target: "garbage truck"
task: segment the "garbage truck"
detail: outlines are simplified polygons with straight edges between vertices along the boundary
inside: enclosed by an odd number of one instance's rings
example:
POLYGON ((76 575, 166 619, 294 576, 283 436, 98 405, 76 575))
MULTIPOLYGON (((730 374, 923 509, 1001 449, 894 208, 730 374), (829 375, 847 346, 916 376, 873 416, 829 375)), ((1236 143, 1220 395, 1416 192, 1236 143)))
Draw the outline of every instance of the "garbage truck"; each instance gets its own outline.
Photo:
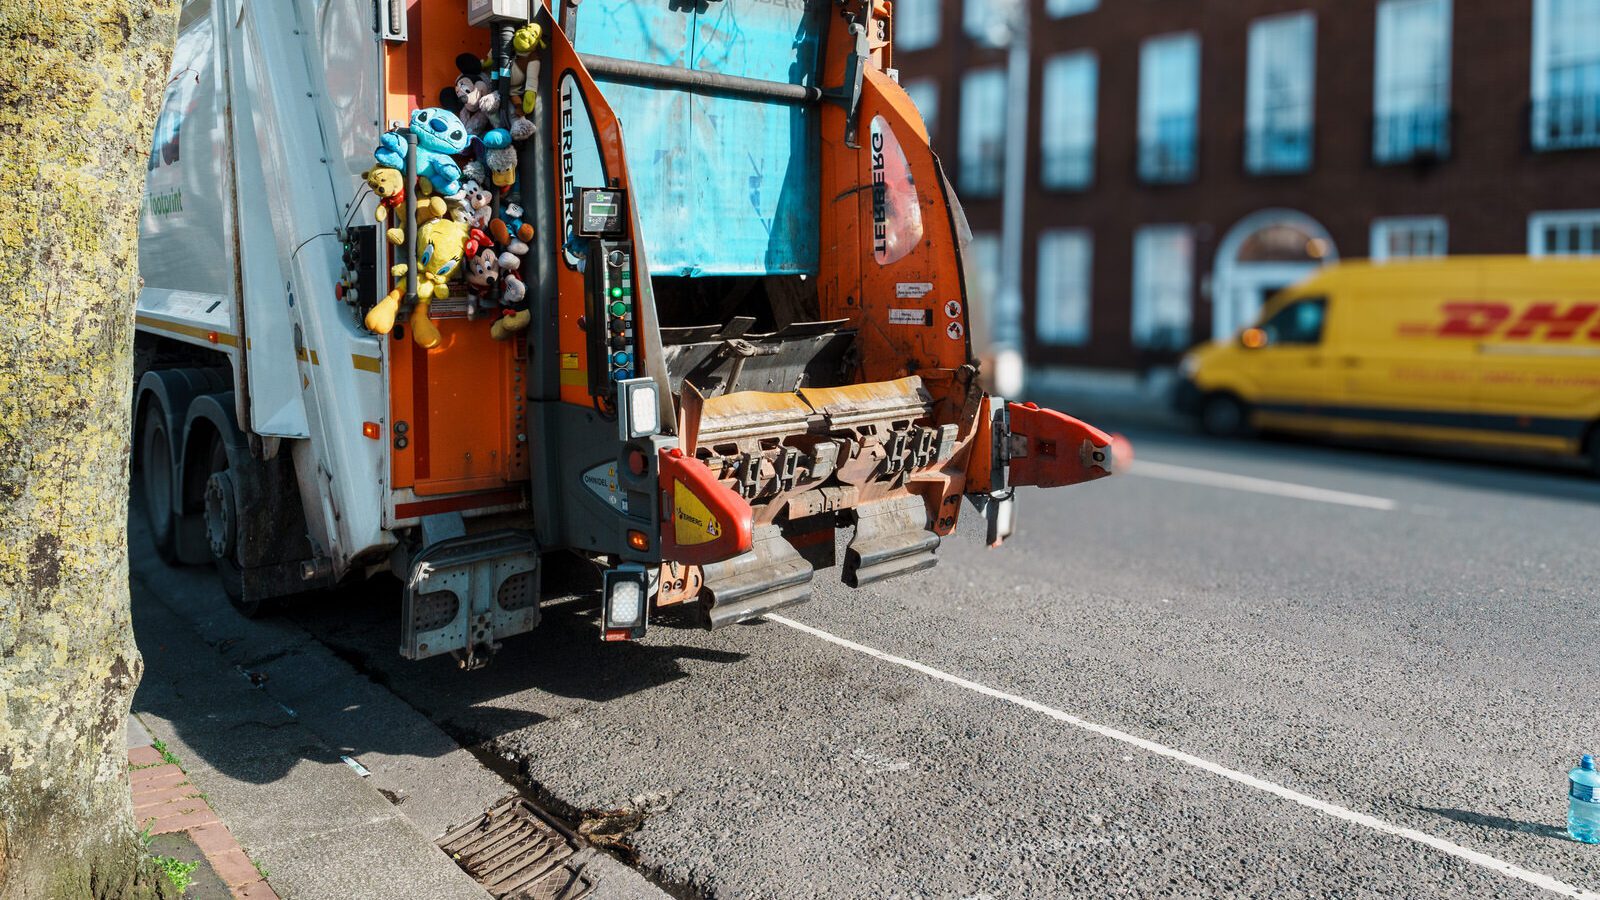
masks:
POLYGON ((669 609, 714 629, 809 599, 816 570, 837 566, 851 588, 930 568, 968 500, 993 545, 1011 534, 1016 486, 1066 486, 1112 473, 1122 455, 1111 436, 1066 414, 986 394, 975 332, 985 311, 968 284, 967 223, 914 105, 897 82, 892 4, 884 0, 376 0, 184 0, 172 71, 149 159, 141 222, 134 428, 136 479, 157 551, 173 563, 214 565, 236 606, 253 615, 274 600, 392 571, 402 583, 400 654, 413 660, 451 653, 464 668, 484 664, 504 639, 538 626, 542 602, 579 593, 598 597, 600 638, 631 641, 669 609))

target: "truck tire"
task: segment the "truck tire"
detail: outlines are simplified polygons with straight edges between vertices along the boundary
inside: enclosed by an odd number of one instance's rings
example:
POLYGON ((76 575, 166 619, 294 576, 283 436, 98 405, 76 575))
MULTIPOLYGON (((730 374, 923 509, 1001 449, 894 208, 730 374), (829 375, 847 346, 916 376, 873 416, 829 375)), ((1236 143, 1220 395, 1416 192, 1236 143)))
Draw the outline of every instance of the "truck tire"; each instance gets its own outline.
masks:
POLYGON ((173 506, 175 465, 171 440, 164 411, 154 405, 143 414, 139 437, 140 483, 146 517, 158 556, 169 565, 177 564, 174 512, 173 506))
POLYGON ((1249 409, 1238 397, 1227 393, 1213 393, 1204 398, 1198 417, 1200 428, 1206 434, 1218 437, 1242 437, 1250 434, 1249 409))
POLYGON ((248 618, 256 618, 266 610, 262 600, 244 600, 243 567, 240 561, 240 522, 238 506, 238 493, 234 485, 227 448, 221 436, 214 436, 207 453, 207 474, 204 491, 203 510, 206 538, 213 562, 224 590, 235 609, 248 618))
POLYGON ((1600 423, 1596 423, 1591 428, 1585 444, 1585 451, 1584 455, 1588 470, 1595 477, 1600 478, 1600 423))

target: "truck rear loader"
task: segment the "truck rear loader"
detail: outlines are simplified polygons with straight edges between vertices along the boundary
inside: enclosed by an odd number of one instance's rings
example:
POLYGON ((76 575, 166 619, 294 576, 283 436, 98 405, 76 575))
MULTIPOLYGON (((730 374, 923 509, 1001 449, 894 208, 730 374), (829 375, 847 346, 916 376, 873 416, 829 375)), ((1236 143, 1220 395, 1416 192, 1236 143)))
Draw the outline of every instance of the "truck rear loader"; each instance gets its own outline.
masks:
POLYGON ((503 639, 538 626, 542 600, 599 589, 603 638, 638 639, 653 615, 676 605, 713 629, 808 599, 815 570, 839 564, 850 587, 931 568, 967 497, 997 544, 1011 532, 1014 487, 1076 484, 1113 472, 1120 454, 1110 435, 1058 412, 987 395, 980 377, 982 298, 968 290, 967 223, 894 67, 892 5, 882 0, 587 0, 546 5, 528 0, 185 0, 173 69, 150 157, 140 245, 143 285, 137 306, 136 465, 153 538, 169 561, 215 565, 230 596, 248 614, 274 599, 389 570, 403 581, 401 654, 416 659, 451 653, 467 668, 484 663, 503 639))

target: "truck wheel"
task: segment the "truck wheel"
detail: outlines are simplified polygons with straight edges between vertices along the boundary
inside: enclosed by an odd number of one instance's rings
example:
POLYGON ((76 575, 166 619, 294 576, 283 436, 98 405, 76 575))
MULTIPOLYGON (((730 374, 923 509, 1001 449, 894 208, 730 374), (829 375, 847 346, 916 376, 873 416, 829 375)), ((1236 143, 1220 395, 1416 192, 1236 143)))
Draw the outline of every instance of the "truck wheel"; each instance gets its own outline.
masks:
POLYGON ((140 433, 139 451, 141 482, 145 511, 155 548, 160 558, 168 564, 177 564, 173 502, 174 467, 171 442, 165 418, 158 404, 153 401, 145 413, 140 433))
POLYGON ((1585 457, 1590 473, 1596 477, 1600 477, 1600 422, 1591 428, 1585 447, 1585 457))
POLYGON ((1216 393, 1206 397, 1200 410, 1199 423, 1202 431, 1209 435, 1220 437, 1240 437, 1249 433, 1249 413, 1245 404, 1232 394, 1216 393))
POLYGON ((213 439, 209 453, 209 474, 205 484, 203 506, 206 540, 222 585, 232 605, 247 618, 255 618, 264 611, 261 600, 244 600, 242 567, 239 561, 239 514, 235 489, 225 445, 220 436, 213 439))

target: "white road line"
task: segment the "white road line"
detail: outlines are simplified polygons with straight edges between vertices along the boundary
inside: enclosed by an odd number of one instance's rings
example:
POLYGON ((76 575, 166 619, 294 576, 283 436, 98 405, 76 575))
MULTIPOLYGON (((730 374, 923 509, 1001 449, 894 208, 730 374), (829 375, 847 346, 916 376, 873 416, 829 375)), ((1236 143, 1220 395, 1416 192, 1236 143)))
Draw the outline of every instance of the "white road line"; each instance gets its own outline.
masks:
POLYGON ((1394 511, 1399 504, 1391 499, 1320 488, 1310 486, 1138 459, 1129 468, 1126 474, 1180 482, 1384 511, 1394 511))
POLYGON ((1016 705, 1064 723, 1212 773, 1239 784, 1265 792, 1335 818, 1427 846, 1446 854, 1562 896, 1584 900, 1600 900, 1600 895, 1432 835, 1342 807, 1260 778, 1107 726, 1098 724, 1027 698, 985 686, 915 661, 899 657, 849 640, 776 614, 768 613, 763 617, 836 645, 971 691, 1016 705))

